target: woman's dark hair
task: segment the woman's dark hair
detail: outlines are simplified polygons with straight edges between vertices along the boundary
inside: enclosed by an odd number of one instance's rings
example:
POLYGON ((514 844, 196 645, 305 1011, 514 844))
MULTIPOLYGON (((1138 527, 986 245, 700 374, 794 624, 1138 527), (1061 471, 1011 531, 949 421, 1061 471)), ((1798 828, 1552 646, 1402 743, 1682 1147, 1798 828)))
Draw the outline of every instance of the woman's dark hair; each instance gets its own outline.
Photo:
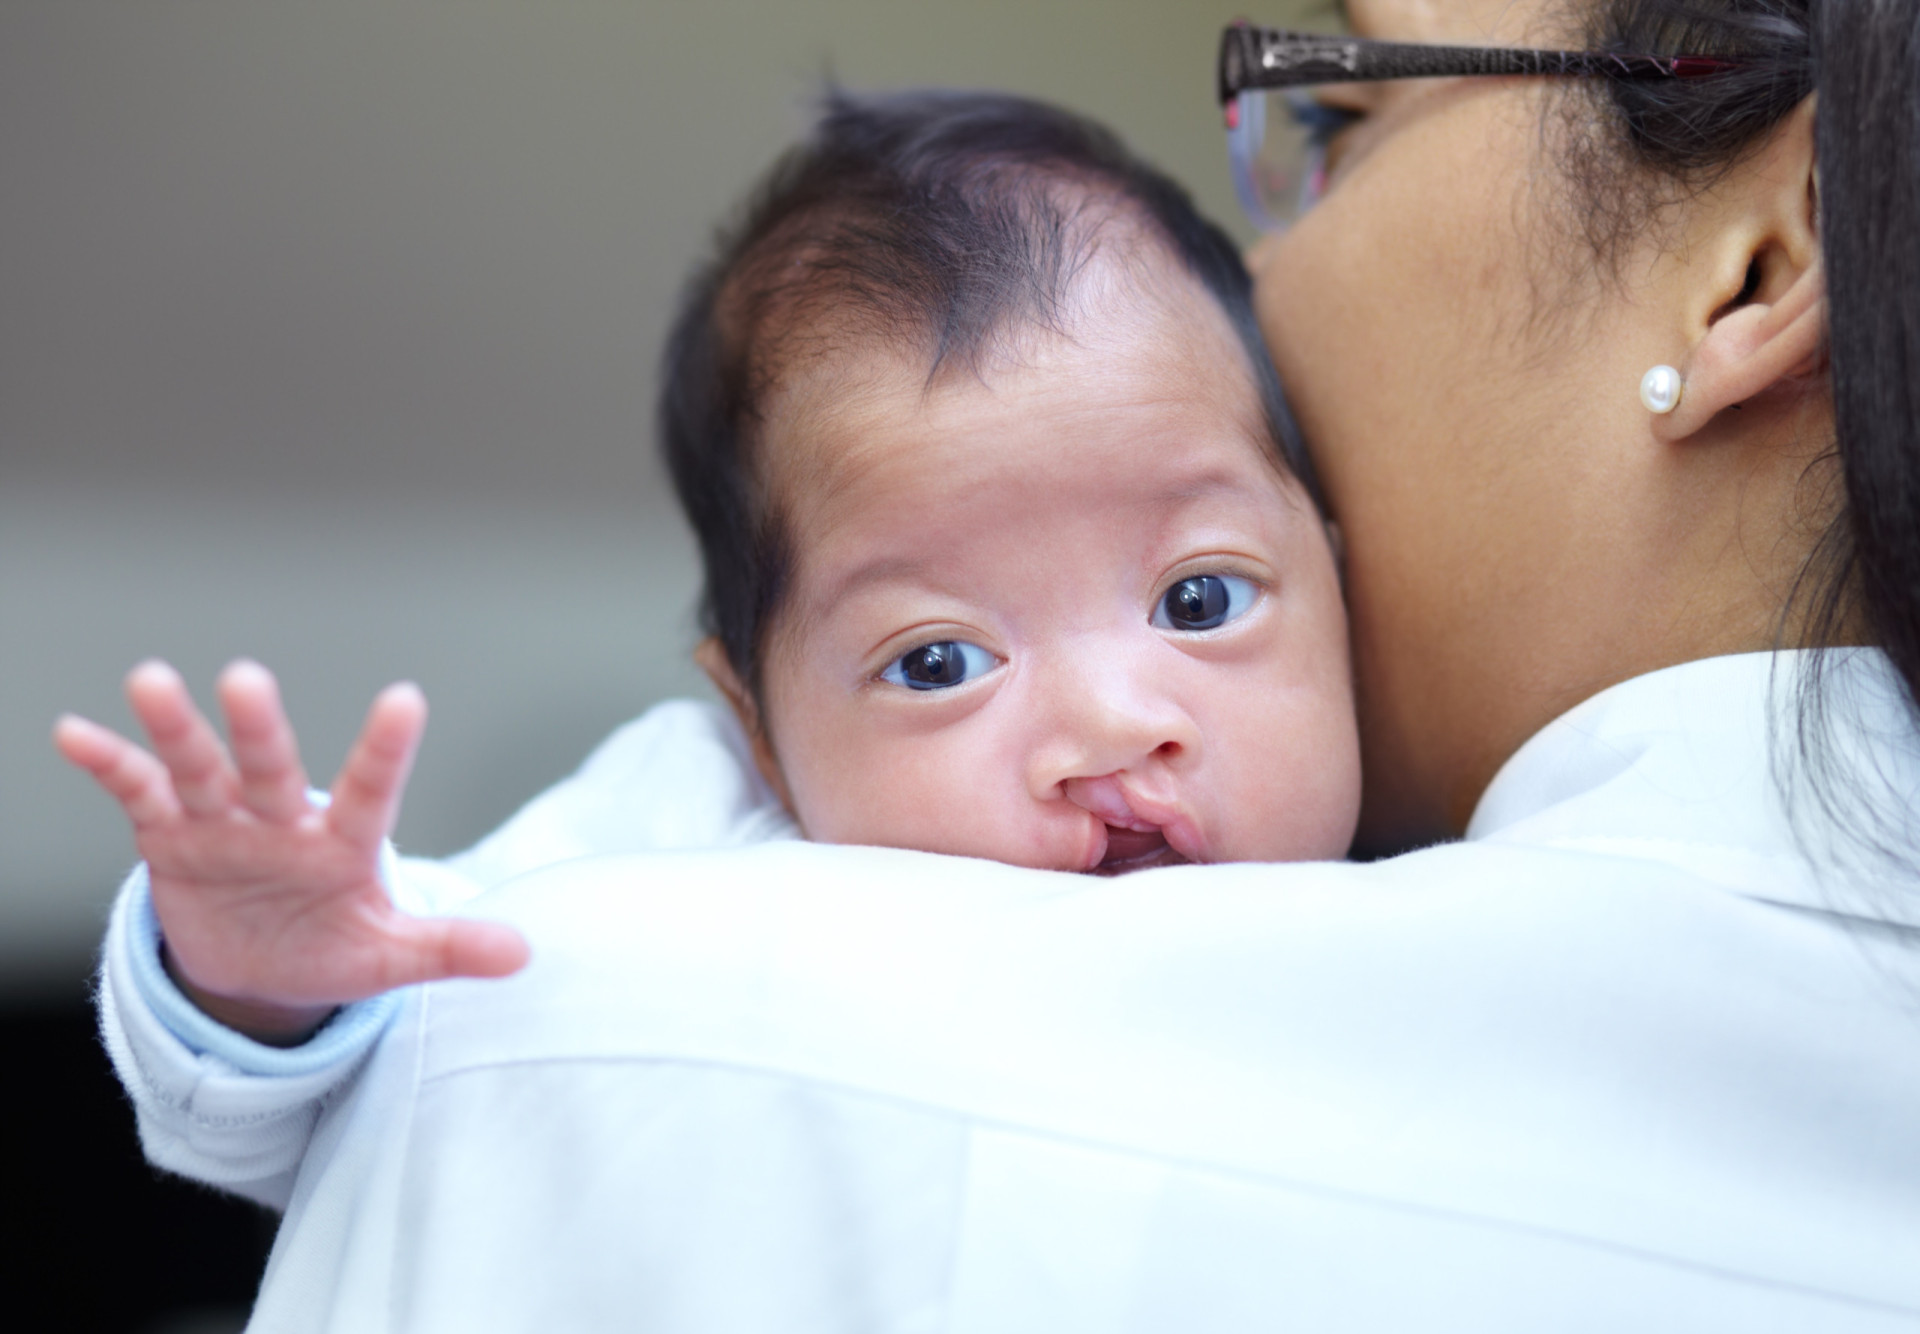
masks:
POLYGON ((995 339, 1018 321, 1055 329, 1070 285, 1102 228, 1115 221, 1163 249, 1217 301, 1241 341, 1266 411, 1277 460, 1319 498, 1254 315, 1250 282, 1233 241, 1199 215, 1182 188, 1132 155, 1110 131, 1049 105, 998 94, 924 91, 866 98, 831 92, 811 137, 777 162, 684 291, 664 355, 659 417, 663 453, 704 557, 701 629, 717 638, 738 678, 759 698, 763 641, 784 595, 791 558, 777 500, 768 495, 756 449, 763 407, 795 363, 856 347, 924 349, 929 379, 955 361, 978 372, 995 339))
MULTIPOLYGON (((1839 465, 1843 502, 1799 579, 1781 620, 1781 639, 1825 647, 1866 638, 1884 649, 1904 683, 1909 711, 1920 710, 1920 4, 1912 0, 1592 0, 1586 37, 1599 50, 1737 56, 1741 70, 1705 79, 1607 83, 1617 128, 1614 160, 1647 178, 1700 187, 1737 163, 1810 94, 1815 94, 1818 220, 1829 307, 1829 349, 1836 441, 1823 466, 1839 465)), ((1885 853, 1911 847, 1915 812, 1861 794, 1824 746, 1824 655, 1814 655, 1801 682, 1798 748, 1822 806, 1885 853)), ((1638 220, 1619 212, 1642 202, 1595 159, 1575 157, 1595 241, 1609 243, 1638 220)))

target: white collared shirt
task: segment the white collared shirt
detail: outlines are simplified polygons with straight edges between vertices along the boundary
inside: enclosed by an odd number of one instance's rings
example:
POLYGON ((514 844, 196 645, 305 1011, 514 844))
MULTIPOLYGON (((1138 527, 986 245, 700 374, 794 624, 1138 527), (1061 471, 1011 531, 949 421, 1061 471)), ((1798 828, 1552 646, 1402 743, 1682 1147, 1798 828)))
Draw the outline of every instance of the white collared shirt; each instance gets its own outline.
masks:
MULTIPOLYGON (((501 1329, 1087 1331, 1190 1329, 1481 1330, 1913 1329, 1920 1326, 1920 989, 1912 962, 1920 889, 1893 863, 1825 872, 1801 852, 1833 839, 1809 801, 1790 819, 1774 772, 1775 662, 1761 655, 1699 661, 1621 684, 1569 712, 1521 748, 1487 791, 1465 841, 1374 864, 1181 867, 1101 881, 924 854, 779 842, 734 850, 576 859, 513 881, 469 906, 527 932, 535 963, 507 982, 438 984, 404 993, 390 1029, 298 1143, 298 1175, 255 1318, 260 1330, 501 1329)), ((1915 810, 1920 744, 1882 655, 1834 658, 1836 756, 1915 810)))

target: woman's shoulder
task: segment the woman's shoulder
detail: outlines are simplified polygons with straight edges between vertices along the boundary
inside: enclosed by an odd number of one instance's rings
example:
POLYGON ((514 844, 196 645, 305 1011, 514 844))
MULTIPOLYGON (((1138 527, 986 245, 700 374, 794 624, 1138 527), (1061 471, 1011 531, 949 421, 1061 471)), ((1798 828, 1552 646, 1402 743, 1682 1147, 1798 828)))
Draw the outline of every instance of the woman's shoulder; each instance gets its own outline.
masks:
MULTIPOLYGON (((1758 899, 1816 910, 1834 909, 1836 892, 1875 874, 1850 818, 1865 809, 1911 810, 1920 788, 1920 742, 1896 672, 1878 649, 1852 649, 1730 655, 1682 664, 1623 681, 1568 710, 1519 749, 1490 784, 1468 828, 1470 842, 1543 849, 1666 867, 1758 899), (1816 702, 1821 726, 1814 746, 1800 724, 1809 698, 1816 702), (1823 798, 1838 782, 1853 800, 1849 809, 1823 798)), ((1909 820, 1892 841, 1875 839, 1882 874, 1903 892, 1873 896, 1896 922, 1920 926, 1920 896, 1913 893, 1913 869, 1920 861, 1919 833, 1909 820)))

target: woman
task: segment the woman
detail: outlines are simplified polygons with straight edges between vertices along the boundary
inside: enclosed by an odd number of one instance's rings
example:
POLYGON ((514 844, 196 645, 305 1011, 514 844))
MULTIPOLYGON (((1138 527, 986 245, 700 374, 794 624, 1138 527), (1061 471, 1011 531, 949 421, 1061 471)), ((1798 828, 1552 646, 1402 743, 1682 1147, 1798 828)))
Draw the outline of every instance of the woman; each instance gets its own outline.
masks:
POLYGON ((1881 644, 1912 693, 1920 683, 1920 451, 1915 438, 1913 339, 1920 303, 1908 239, 1919 225, 1911 10, 1892 4, 1727 0, 1704 4, 1604 0, 1587 6, 1575 33, 1554 30, 1552 6, 1355 0, 1356 32, 1413 41, 1524 45, 1544 35, 1601 51, 1739 54, 1754 65, 1725 77, 1584 83, 1479 80, 1356 84, 1338 94, 1361 118, 1338 137, 1329 195, 1289 232, 1252 251, 1269 337, 1344 528, 1368 736, 1369 836, 1389 847, 1460 832, 1499 765, 1549 720, 1604 687, 1678 662, 1801 644, 1881 644), (1650 366, 1669 363, 1685 371, 1685 394, 1669 414, 1651 414, 1633 392, 1650 366))
POLYGON ((1920 107, 1920 19, 1895 0, 1700 0, 1698 16, 1660 0, 1593 0, 1563 34, 1557 6, 1367 0, 1352 15, 1364 36, 1500 47, 1562 44, 1710 63, 1714 78, 1645 83, 1466 78, 1328 90, 1319 103, 1357 114, 1333 142, 1326 198, 1254 255, 1261 302, 1346 543, 1368 751, 1367 837, 1383 849, 1466 832, 1467 840, 1364 865, 1185 867, 1063 893, 1056 879, 950 859, 811 845, 562 867, 492 900, 536 945, 536 965, 515 981, 416 990, 365 1067, 293 1057, 252 1080, 171 1047, 135 1008, 108 1025, 155 1158, 256 1188, 304 1157, 256 1318, 267 1327, 1142 1328, 1912 1328, 1920 1305, 1920 1037, 1902 979, 1920 909, 1914 888, 1920 456, 1911 437, 1920 206, 1910 168, 1920 107), (1774 645, 1878 645, 1774 658, 1774 645))

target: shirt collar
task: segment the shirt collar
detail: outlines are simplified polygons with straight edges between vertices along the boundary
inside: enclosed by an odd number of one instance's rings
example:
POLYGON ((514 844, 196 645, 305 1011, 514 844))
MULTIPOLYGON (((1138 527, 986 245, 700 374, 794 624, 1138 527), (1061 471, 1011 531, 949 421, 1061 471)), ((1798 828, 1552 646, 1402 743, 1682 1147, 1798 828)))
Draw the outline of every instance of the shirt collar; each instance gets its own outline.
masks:
POLYGON ((1466 837, 1643 857, 1681 865, 1741 893, 1797 906, 1920 925, 1920 895, 1913 886, 1920 852, 1920 741, 1902 683, 1885 654, 1877 649, 1833 649, 1735 655, 1699 660, 1637 677, 1601 692, 1554 720, 1522 746, 1503 766, 1475 809, 1466 837), (1811 750, 1801 745, 1799 698, 1816 681, 1823 727, 1807 733, 1822 743, 1811 750), (1869 849, 1862 833, 1893 855, 1869 849), (1824 784, 1810 781, 1819 761, 1824 784))

